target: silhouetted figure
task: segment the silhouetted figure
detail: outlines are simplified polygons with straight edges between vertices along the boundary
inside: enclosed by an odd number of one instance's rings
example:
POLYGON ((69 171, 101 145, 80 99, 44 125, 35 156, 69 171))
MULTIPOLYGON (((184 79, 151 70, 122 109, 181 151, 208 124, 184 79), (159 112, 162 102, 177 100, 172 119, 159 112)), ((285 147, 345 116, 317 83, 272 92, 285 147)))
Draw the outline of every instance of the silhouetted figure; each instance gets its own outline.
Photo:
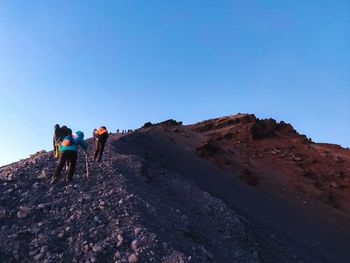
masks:
POLYGON ((98 159, 98 162, 101 162, 102 157, 105 145, 106 142, 109 135, 107 130, 105 126, 103 126, 96 130, 96 131, 94 134, 95 145, 95 149, 94 160, 98 159))

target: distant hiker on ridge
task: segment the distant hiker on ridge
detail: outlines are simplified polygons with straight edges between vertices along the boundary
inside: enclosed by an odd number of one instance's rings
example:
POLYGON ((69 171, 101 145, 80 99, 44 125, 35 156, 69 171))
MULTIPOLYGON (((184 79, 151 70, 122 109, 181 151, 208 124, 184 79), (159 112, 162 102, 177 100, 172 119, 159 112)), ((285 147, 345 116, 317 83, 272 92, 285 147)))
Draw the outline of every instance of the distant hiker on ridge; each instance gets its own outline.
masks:
POLYGON ((101 161, 105 145, 106 142, 109 135, 108 136, 108 132, 105 126, 103 126, 98 129, 95 129, 94 131, 95 149, 94 159, 95 161, 98 157, 98 162, 100 162, 101 161))
POLYGON ((68 174, 65 181, 71 181, 75 172, 75 168, 77 160, 77 148, 79 144, 86 152, 87 148, 87 144, 84 141, 84 133, 80 131, 75 132, 77 133, 72 134, 71 130, 64 126, 69 132, 69 134, 65 136, 59 146, 60 153, 59 158, 59 162, 55 170, 52 178, 50 183, 51 185, 56 184, 61 174, 63 168, 66 163, 68 164, 68 174))

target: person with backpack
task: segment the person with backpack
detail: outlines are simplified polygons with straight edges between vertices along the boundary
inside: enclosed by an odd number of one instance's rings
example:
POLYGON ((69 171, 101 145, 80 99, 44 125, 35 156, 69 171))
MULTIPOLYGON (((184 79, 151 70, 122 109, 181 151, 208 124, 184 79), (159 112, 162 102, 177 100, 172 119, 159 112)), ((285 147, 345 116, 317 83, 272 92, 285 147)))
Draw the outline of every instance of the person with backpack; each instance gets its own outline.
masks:
POLYGON ((54 127, 54 134, 53 138, 54 154, 55 158, 59 158, 59 154, 60 150, 59 149, 59 145, 62 141, 64 137, 72 133, 72 130, 67 127, 65 125, 61 127, 57 123, 54 127))
POLYGON ((87 148, 87 144, 84 141, 84 133, 80 131, 75 132, 77 133, 72 134, 71 129, 65 127, 64 134, 67 134, 62 140, 59 145, 59 152, 60 150, 59 160, 58 164, 54 172, 53 176, 51 180, 50 185, 54 185, 58 180, 61 174, 62 170, 66 163, 68 164, 68 173, 66 181, 71 181, 75 172, 75 168, 78 156, 77 152, 79 144, 86 152, 87 148))
POLYGON ((103 126, 95 130, 94 131, 95 149, 94 159, 95 161, 98 157, 98 162, 101 162, 102 157, 105 145, 106 142, 109 135, 107 130, 105 126, 103 126))

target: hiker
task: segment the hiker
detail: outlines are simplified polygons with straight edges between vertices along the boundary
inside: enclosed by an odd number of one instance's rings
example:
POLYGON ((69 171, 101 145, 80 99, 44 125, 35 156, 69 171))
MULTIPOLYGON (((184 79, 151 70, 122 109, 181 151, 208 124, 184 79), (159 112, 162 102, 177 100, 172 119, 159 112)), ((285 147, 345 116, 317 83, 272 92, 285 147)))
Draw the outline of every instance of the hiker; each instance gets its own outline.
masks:
POLYGON ((70 129, 66 126, 65 125, 61 127, 57 124, 54 127, 54 135, 53 139, 54 149, 54 154, 55 158, 59 158, 59 154, 60 150, 59 145, 62 141, 64 137, 72 133, 71 129, 70 129))
POLYGON ((94 132, 95 148, 94 160, 96 160, 98 157, 98 162, 100 162, 102 158, 102 155, 104 150, 105 144, 109 135, 107 130, 105 126, 102 126, 94 132))
POLYGON ((60 129, 61 129, 59 125, 60 124, 56 124, 54 127, 53 143, 54 153, 54 157, 57 158, 59 157, 59 148, 58 144, 60 135, 60 129))
POLYGON ((65 181, 71 181, 75 172, 75 168, 77 160, 77 149, 79 145, 86 151, 87 149, 87 145, 84 141, 84 132, 78 131, 72 135, 72 130, 64 126, 65 128, 64 132, 66 134, 62 141, 60 142, 59 147, 60 152, 58 165, 57 165, 50 183, 51 185, 56 184, 61 174, 62 170, 66 163, 68 164, 68 174, 65 181))

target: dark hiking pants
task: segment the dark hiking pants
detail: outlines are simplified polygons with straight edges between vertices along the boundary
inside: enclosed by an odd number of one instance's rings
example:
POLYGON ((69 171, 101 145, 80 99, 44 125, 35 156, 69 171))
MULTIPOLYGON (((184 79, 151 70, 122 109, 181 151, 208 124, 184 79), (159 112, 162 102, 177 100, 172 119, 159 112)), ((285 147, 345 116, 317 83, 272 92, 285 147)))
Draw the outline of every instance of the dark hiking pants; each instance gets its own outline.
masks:
POLYGON ((100 141, 96 140, 95 143, 95 148, 96 148, 94 156, 94 160, 96 160, 96 158, 98 158, 98 162, 100 162, 102 158, 102 156, 104 149, 106 141, 100 141))
POLYGON ((52 183, 54 183, 58 180, 65 165, 66 163, 68 166, 68 173, 67 180, 72 180, 75 172, 75 168, 77 160, 77 153, 76 151, 72 151, 68 150, 66 151, 62 151, 60 154, 59 161, 55 171, 52 179, 52 183))

